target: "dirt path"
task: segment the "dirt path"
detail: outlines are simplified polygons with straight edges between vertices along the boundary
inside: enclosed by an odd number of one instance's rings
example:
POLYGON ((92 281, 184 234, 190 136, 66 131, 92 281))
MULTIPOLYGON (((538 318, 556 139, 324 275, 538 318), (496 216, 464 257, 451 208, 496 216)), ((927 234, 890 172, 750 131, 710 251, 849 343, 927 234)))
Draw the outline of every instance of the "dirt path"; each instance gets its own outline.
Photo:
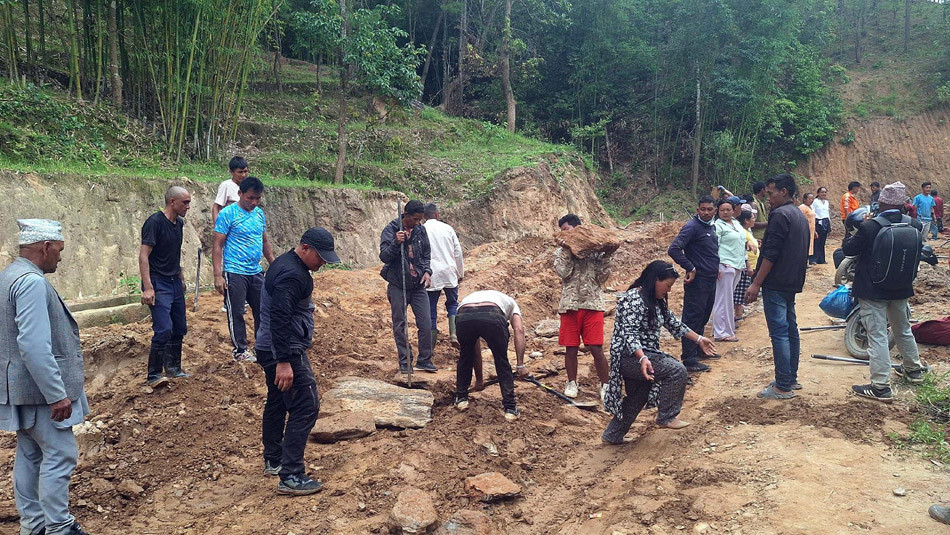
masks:
MULTIPOLYGON (((197 313, 190 316, 185 365, 194 376, 163 392, 149 393, 141 378, 150 331, 147 323, 88 330, 82 337, 89 370, 88 391, 95 414, 79 435, 83 455, 71 488, 74 513, 93 534, 190 534, 385 533, 398 488, 409 484, 432 494, 441 521, 463 507, 488 514, 498 534, 737 533, 859 533, 884 528, 890 533, 937 533, 940 527, 926 516, 928 505, 948 498, 947 473, 915 454, 891 447, 887 432, 902 432, 913 417, 906 402, 885 406, 850 396, 850 384, 867 381, 867 367, 803 360, 799 377, 805 388, 793 402, 764 402, 754 397, 773 375, 768 338, 761 311, 754 314, 739 327, 740 343, 720 346, 724 356, 688 390, 683 417, 694 425, 680 432, 656 429, 653 410, 643 414, 632 430, 636 442, 618 447, 601 445, 599 437, 608 417, 563 407, 557 399, 527 384, 516 387, 523 418, 512 425, 502 419, 497 386, 475 395, 469 412, 459 414, 450 406, 454 353, 446 343, 437 348, 436 363, 446 370, 432 387, 436 400, 431 424, 420 430, 381 430, 367 438, 331 445, 309 444, 306 457, 310 472, 325 481, 325 491, 313 497, 290 499, 274 495, 275 480, 261 475, 259 420, 265 389, 259 367, 231 362, 219 298, 206 294, 197 313), (488 471, 498 471, 525 487, 522 499, 491 506, 470 501, 463 488, 464 478, 488 471), (892 495, 896 486, 907 490, 905 498, 892 495)), ((375 270, 320 272, 316 278, 318 344, 310 352, 322 393, 339 377, 353 374, 390 381, 396 369, 383 283, 375 270)), ((545 240, 531 238, 482 246, 470 252, 465 291, 491 286, 516 295, 531 329, 542 319, 554 317, 560 287, 550 267, 551 247, 545 240)), ((634 226, 627 232, 608 287, 622 290, 649 259, 661 257, 677 224, 634 226)), ((16 531, 11 476, 14 438, 0 434, 0 533, 16 531)), ((816 303, 830 288, 830 267, 812 269, 798 307, 801 326, 828 324, 816 303)), ((921 274, 929 286, 915 306, 915 316, 945 314, 950 276, 943 270, 921 274)), ((544 354, 528 363, 534 371, 563 367, 555 340, 530 333, 527 350, 544 354)), ((840 330, 803 334, 803 353, 844 354, 840 330)), ((924 354, 939 371, 948 369, 948 349, 927 348, 924 354)), ((582 395, 595 396, 588 357, 582 357, 582 395)), ((682 297, 679 285, 671 298, 677 311, 682 297)), ((564 373, 547 381, 562 388, 564 373)), ((664 347, 675 354, 677 344, 669 338, 664 347)))

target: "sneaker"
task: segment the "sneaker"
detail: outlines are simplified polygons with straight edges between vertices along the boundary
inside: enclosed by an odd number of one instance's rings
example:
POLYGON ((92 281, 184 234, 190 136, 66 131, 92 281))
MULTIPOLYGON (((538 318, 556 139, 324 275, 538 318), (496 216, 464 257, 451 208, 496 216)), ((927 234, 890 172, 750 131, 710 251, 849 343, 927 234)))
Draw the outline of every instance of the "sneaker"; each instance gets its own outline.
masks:
POLYGON ((438 368, 431 361, 424 363, 418 363, 415 365, 415 369, 431 373, 434 373, 438 371, 438 368))
POLYGON ((761 398, 779 400, 785 400, 795 398, 796 394, 791 391, 785 392, 779 391, 774 384, 770 383, 765 389, 757 393, 757 397, 761 398))
POLYGON ((713 355, 706 355, 705 353, 701 353, 696 357, 700 360, 708 360, 721 359, 722 355, 718 353, 714 353, 713 355))
POLYGON ((319 480, 314 480, 303 473, 298 475, 291 475, 286 478, 282 478, 277 487, 277 493, 284 495, 293 495, 298 496, 314 494, 321 490, 323 485, 319 480))
POLYGON ((506 409, 504 413, 504 417, 507 422, 516 421, 520 416, 520 412, 516 409, 506 409))
POLYGON ((567 381, 565 386, 564 395, 570 398, 576 398, 578 394, 578 386, 576 381, 571 381, 567 381))
POLYGON ((221 311, 226 313, 227 312, 227 308, 226 306, 222 306, 221 311))
POLYGON ((147 382, 148 386, 154 389, 165 386, 169 384, 168 378, 161 376, 153 376, 151 377, 147 377, 147 382))
POLYGON ((605 383, 601 385, 600 390, 600 397, 602 401, 602 403, 605 399, 605 398, 607 391, 608 385, 609 384, 605 383))
POLYGON ((265 466, 263 470, 263 474, 271 476, 278 476, 281 469, 281 464, 278 462, 273 462, 265 459, 265 466))
POLYGON ((895 374, 903 378, 912 384, 922 384, 926 370, 922 368, 914 371, 905 371, 903 366, 897 366, 894 370, 895 374))
POLYGON ((696 363, 685 364, 687 371, 692 373, 707 372, 711 370, 709 366, 697 361, 696 363))
POLYGON ((457 398, 454 404, 456 409, 461 412, 468 410, 469 402, 467 398, 457 398))
POLYGON ((885 387, 880 389, 870 384, 865 385, 853 385, 852 388, 853 392, 858 396, 883 402, 884 403, 889 403, 893 402, 894 398, 890 387, 885 387))
MULTIPOLYGON (((89 533, 80 526, 78 522, 73 522, 73 523, 68 530, 64 532, 64 535, 89 535, 89 533)), ((40 533, 45 533, 45 527, 44 530, 40 533)))
POLYGON ((240 362, 256 363, 257 359, 250 350, 245 350, 240 352, 236 351, 233 352, 233 357, 235 361, 240 362))

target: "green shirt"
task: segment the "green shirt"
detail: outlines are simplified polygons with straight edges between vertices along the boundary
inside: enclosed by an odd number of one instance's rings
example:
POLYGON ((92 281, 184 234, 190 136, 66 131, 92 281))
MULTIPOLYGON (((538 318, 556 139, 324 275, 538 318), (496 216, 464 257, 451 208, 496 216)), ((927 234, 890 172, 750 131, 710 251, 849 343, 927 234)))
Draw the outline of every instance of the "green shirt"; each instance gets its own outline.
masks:
MULTIPOLYGON (((767 201, 755 196, 754 201, 755 207, 757 211, 756 217, 756 221, 766 223, 768 222, 768 214, 769 210, 767 201)), ((754 237, 760 240, 764 237, 765 227, 752 230, 754 237)))
POLYGON ((737 269, 745 269, 746 265, 746 231, 738 222, 733 219, 728 223, 718 218, 715 222, 715 230, 719 246, 719 253, 720 263, 730 266, 737 269))

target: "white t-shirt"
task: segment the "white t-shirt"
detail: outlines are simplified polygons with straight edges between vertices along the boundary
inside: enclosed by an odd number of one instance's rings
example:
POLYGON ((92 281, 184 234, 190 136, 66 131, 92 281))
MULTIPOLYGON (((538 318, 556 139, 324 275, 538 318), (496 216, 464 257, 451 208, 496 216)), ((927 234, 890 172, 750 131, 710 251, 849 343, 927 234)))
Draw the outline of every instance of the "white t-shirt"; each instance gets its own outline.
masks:
POLYGON ((215 198, 214 203, 223 208, 224 207, 239 200, 239 185, 229 178, 220 184, 215 198))
POLYGON ((499 307, 510 322, 513 315, 521 315, 520 308, 514 299, 504 293, 494 290, 483 290, 471 293, 461 300, 459 304, 460 308, 468 304, 481 303, 491 303, 499 307))
POLYGON ((830 219, 829 204, 828 200, 823 200, 816 198, 811 206, 815 213, 816 219, 830 219))
POLYGON ((429 291, 437 291, 447 288, 454 288, 458 286, 458 279, 464 276, 464 269, 462 251, 460 243, 456 233, 451 226, 435 219, 430 219, 424 224, 430 245, 430 265, 432 272, 429 291))

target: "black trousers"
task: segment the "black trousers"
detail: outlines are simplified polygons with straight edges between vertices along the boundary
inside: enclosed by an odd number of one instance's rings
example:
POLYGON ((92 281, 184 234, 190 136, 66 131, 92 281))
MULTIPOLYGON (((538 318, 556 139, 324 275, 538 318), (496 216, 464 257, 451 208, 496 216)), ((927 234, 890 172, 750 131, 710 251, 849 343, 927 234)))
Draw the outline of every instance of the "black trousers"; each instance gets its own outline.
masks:
POLYGON ((264 274, 246 275, 225 272, 224 276, 227 283, 227 288, 225 292, 228 324, 229 331, 236 354, 247 350, 248 346, 244 316, 244 303, 248 304, 252 311, 254 323, 254 333, 256 333, 259 320, 261 293, 264 281, 264 274))
MULTIPOLYGON (((717 274, 709 275, 699 274, 688 284, 684 284, 683 311, 681 321, 698 334, 702 335, 709 320, 713 307, 716 290, 717 274)), ((699 362, 698 358, 699 348, 695 343, 683 337, 681 342, 682 348, 682 361, 684 365, 691 365, 699 362)))
POLYGON ((827 238, 830 232, 830 219, 821 219, 816 221, 816 229, 817 237, 814 243, 814 252, 811 259, 815 262, 821 264, 826 263, 825 252, 827 238))
POLYGON ((275 383, 275 378, 277 363, 270 352, 258 350, 258 358, 264 360, 262 365, 267 385, 267 397, 262 420, 262 438, 264 459, 281 466, 280 477, 284 479, 291 475, 297 475, 305 473, 304 453, 309 435, 316 422, 319 411, 319 400, 316 382, 309 359, 304 355, 290 360, 294 376, 292 387, 285 392, 281 392, 275 383))
POLYGON ((507 350, 510 336, 508 321, 500 309, 494 306, 464 307, 459 309, 456 324, 457 335, 460 346, 460 353, 457 371, 456 397, 460 399, 466 399, 473 372, 475 359, 481 357, 477 350, 479 338, 483 339, 491 350, 502 396, 504 409, 515 409, 514 376, 508 359, 507 350))

